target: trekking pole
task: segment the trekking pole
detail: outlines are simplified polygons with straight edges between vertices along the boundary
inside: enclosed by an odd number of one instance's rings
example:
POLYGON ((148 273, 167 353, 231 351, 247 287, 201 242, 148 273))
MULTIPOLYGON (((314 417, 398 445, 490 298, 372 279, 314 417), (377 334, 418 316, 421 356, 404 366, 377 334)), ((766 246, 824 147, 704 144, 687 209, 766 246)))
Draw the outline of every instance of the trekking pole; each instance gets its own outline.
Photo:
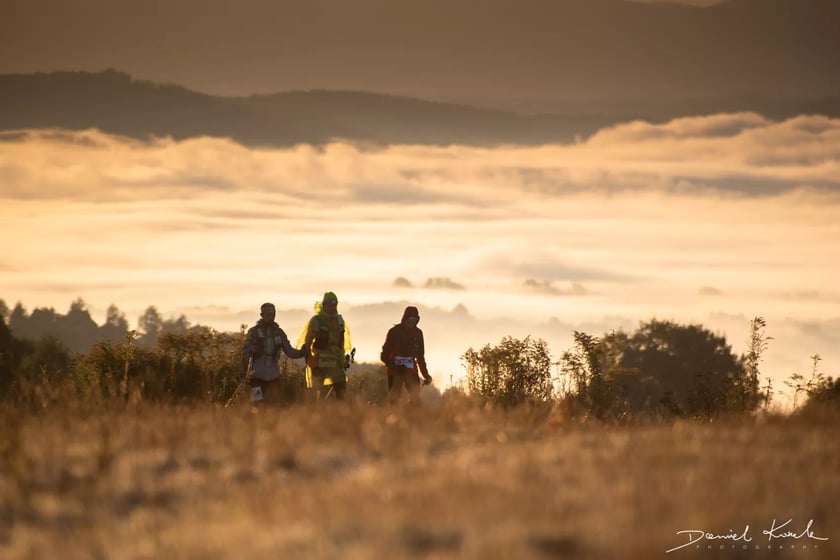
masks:
POLYGON ((249 381, 253 367, 253 356, 250 356, 249 358, 245 376, 240 382, 233 393, 224 406, 224 408, 228 408, 232 405, 234 400, 237 398, 245 383, 249 381))

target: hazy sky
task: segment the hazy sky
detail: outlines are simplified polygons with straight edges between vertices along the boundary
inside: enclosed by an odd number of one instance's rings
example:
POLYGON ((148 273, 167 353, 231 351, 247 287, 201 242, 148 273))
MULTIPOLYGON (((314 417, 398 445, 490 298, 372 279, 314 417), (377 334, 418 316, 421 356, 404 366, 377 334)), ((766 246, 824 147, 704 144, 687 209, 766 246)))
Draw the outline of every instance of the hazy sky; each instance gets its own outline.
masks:
POLYGON ((764 315, 772 340, 763 369, 779 381, 794 371, 808 372, 810 355, 821 354, 828 374, 840 374, 840 220, 840 121, 813 115, 778 123, 750 113, 682 119, 660 125, 635 122, 604 130, 585 142, 567 146, 495 148, 396 146, 374 151, 337 143, 322 148, 250 149, 223 139, 140 142, 94 132, 5 134, 0 146, 0 197, 4 210, 0 228, 0 295, 9 305, 52 306, 63 312, 81 295, 101 324, 108 304, 116 303, 133 323, 147 305, 155 304, 167 318, 184 312, 191 320, 227 330, 255 320, 260 302, 276 302, 281 326, 296 334, 313 303, 326 289, 337 292, 363 360, 376 360, 386 328, 399 319, 400 305, 375 307, 385 301, 419 303, 429 343, 431 369, 440 382, 460 372, 458 357, 468 347, 497 342, 503 335, 545 337, 556 356, 571 346, 573 328, 599 335, 655 317, 702 324, 726 335, 736 352, 744 352, 749 318, 764 315), (425 287, 428 278, 444 278, 464 290, 425 287), (398 276, 410 280, 412 287, 393 287, 398 276))

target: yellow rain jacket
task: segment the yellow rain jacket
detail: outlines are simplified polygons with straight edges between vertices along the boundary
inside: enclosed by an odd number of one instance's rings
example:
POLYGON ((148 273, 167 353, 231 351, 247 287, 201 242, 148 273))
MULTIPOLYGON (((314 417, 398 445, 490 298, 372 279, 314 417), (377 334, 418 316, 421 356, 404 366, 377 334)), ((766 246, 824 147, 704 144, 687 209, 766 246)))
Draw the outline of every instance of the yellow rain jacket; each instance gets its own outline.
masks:
POLYGON ((297 342, 299 347, 308 346, 310 353, 307 360, 306 377, 307 388, 346 382, 345 357, 352 349, 352 342, 349 328, 341 315, 330 316, 325 314, 321 308, 321 301, 315 304, 316 313, 303 328, 297 342))

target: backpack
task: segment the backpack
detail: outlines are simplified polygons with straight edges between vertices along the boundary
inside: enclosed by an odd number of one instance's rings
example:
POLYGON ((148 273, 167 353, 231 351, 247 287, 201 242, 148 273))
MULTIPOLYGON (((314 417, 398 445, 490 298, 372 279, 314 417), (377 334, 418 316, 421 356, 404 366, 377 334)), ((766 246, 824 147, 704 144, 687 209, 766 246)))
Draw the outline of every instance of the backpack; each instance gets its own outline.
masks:
MULTIPOLYGON (((313 345, 314 348, 318 350, 326 350, 329 346, 329 327, 325 319, 321 314, 316 315, 319 323, 318 330, 313 345)), ((343 351, 344 347, 344 342, 345 324, 342 316, 338 314, 338 326, 339 334, 338 345, 343 351)))

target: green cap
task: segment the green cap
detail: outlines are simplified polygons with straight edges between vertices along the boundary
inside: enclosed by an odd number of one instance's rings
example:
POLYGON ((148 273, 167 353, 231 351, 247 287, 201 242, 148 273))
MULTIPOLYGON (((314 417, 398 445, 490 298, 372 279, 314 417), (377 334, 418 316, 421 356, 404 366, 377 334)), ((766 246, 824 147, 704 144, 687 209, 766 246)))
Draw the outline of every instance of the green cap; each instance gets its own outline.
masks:
POLYGON ((325 305, 327 304, 334 303, 338 304, 338 299, 335 293, 331 292, 326 292, 323 297, 322 303, 325 305))

